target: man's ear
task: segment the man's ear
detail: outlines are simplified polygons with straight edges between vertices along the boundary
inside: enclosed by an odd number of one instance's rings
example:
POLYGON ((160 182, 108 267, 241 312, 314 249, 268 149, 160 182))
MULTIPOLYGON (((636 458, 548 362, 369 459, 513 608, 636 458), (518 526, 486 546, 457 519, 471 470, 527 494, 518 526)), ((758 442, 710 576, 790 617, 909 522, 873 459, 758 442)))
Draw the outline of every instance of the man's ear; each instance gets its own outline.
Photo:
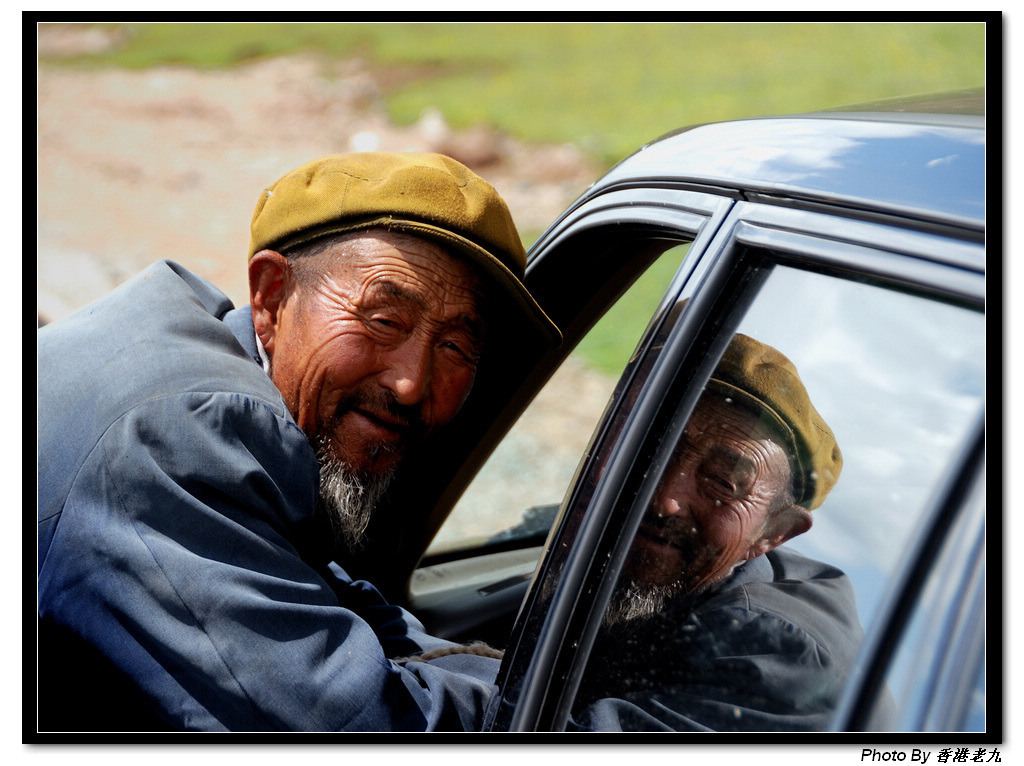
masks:
POLYGON ((281 254, 272 250, 263 250, 256 253, 249 262, 248 273, 251 306, 255 331, 268 355, 272 355, 280 319, 280 314, 286 299, 291 290, 293 278, 290 262, 281 254))
POLYGON ((806 532, 810 529, 813 523, 812 512, 801 506, 793 504, 776 512, 764 535, 749 547, 746 556, 747 560, 760 556, 781 545, 790 539, 806 532))

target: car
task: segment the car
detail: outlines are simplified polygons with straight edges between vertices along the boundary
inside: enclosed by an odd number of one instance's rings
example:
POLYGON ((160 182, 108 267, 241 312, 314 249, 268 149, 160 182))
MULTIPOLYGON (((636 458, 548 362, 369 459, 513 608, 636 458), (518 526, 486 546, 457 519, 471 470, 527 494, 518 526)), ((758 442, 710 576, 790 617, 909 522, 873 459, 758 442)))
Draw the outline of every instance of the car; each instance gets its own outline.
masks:
MULTIPOLYGON (((480 371, 476 392, 442 444, 397 482, 364 554, 350 569, 419 616, 430 632, 459 641, 482 639, 505 651, 485 729, 496 733, 578 730, 577 696, 586 682, 607 606, 642 518, 701 392, 736 332, 778 349, 794 363, 815 404, 841 444, 844 470, 809 531, 784 546, 840 569, 852 584, 863 637, 820 728, 835 735, 872 729, 883 710, 888 731, 923 733, 970 733, 970 741, 999 741, 1002 721, 985 703, 999 694, 999 672, 990 684, 986 671, 994 631, 989 629, 985 503, 986 167, 983 89, 805 114, 746 119, 688 127, 647 144, 596 182, 530 247, 527 285, 566 336, 560 349, 525 353, 480 371)), ((640 668, 671 661, 652 646, 639 645, 640 668)), ((691 722, 679 728, 655 715, 651 729, 703 728, 691 722)), ((762 730, 763 723, 738 721, 732 730, 762 730)))

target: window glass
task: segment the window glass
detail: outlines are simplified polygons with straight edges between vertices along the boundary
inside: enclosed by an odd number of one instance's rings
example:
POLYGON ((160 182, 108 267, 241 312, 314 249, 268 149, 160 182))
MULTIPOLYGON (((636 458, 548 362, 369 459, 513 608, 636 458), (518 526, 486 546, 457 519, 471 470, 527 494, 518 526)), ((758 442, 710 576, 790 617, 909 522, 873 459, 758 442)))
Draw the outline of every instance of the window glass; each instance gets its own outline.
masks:
POLYGON ((687 251, 688 243, 667 249, 609 309, 580 342, 512 428, 467 489, 435 537, 427 554, 513 536, 521 531, 529 533, 548 529, 619 377, 687 251))
POLYGON ((943 653, 951 650, 952 642, 965 630, 983 631, 984 614, 972 615, 969 625, 956 625, 956 619, 963 616, 951 611, 951 605, 964 606, 951 598, 950 585, 954 590, 959 583, 943 583, 943 571, 934 571, 918 603, 887 675, 886 690, 898 704, 899 717, 896 728, 900 730, 915 730, 923 725, 930 728, 937 708, 941 714, 954 709, 962 714, 962 721, 957 724, 958 730, 978 732, 985 731, 985 707, 983 654, 959 651, 956 656, 954 673, 968 673, 973 668, 960 666, 974 663, 980 666, 975 677, 967 679, 967 689, 954 694, 940 683, 940 677, 951 670, 946 666, 950 658, 943 653))
POLYGON ((983 479, 978 477, 960 505, 943 543, 928 548, 930 569, 911 608, 901 613, 907 620, 886 673, 885 692, 895 699, 899 711, 898 731, 986 731, 985 682, 985 545, 983 479))
MULTIPOLYGON (((788 731, 825 729, 864 636, 874 622, 885 590, 911 548, 932 500, 983 405, 984 373, 983 316, 976 312, 867 284, 776 266, 760 287, 681 435, 662 446, 673 453, 663 474, 651 478, 650 502, 632 512, 641 520, 582 678, 569 726, 593 730, 653 730, 788 731)), ((892 697, 878 708, 874 729, 896 724, 899 712, 892 697)))

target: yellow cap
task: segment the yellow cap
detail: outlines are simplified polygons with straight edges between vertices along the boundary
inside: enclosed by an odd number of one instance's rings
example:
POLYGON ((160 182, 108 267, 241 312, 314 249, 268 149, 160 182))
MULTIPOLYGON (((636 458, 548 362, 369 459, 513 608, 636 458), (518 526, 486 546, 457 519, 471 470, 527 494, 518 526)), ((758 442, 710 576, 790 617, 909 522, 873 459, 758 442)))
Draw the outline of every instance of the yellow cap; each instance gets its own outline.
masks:
POLYGON ((441 154, 366 152, 325 156, 304 165, 282 177, 262 193, 252 218, 249 258, 262 249, 285 250, 326 235, 380 227, 430 239, 475 263, 542 339, 553 346, 561 342, 561 334, 523 284, 526 254, 506 204, 491 185, 460 163, 441 154))
POLYGON ((842 468, 843 458, 832 431, 814 407, 793 363, 776 349, 743 334, 735 334, 709 383, 710 387, 730 396, 766 415, 780 428, 789 441, 798 465, 798 474, 794 483, 797 503, 811 510, 820 506, 838 479, 842 468))

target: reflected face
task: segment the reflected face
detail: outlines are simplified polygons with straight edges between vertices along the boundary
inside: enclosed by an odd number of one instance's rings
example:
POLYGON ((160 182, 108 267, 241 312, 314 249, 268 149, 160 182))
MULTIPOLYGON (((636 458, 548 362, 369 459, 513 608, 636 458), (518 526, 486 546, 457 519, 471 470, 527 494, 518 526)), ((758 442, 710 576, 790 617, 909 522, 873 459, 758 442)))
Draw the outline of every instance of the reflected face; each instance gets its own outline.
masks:
POLYGON ((472 386, 483 342, 482 300, 478 278, 469 264, 451 256, 432 242, 403 236, 384 235, 362 237, 339 244, 317 257, 319 268, 303 272, 279 312, 271 359, 271 375, 299 426, 316 446, 357 473, 381 475, 392 471, 408 448, 451 420, 463 404, 472 386))
POLYGON ((774 547, 765 537, 773 512, 787 497, 791 471, 785 450, 771 435, 755 414, 716 395, 707 393, 698 405, 678 445, 671 464, 656 493, 652 507, 639 528, 624 575, 641 585, 665 587, 674 586, 691 593, 726 578, 737 565, 774 547))

